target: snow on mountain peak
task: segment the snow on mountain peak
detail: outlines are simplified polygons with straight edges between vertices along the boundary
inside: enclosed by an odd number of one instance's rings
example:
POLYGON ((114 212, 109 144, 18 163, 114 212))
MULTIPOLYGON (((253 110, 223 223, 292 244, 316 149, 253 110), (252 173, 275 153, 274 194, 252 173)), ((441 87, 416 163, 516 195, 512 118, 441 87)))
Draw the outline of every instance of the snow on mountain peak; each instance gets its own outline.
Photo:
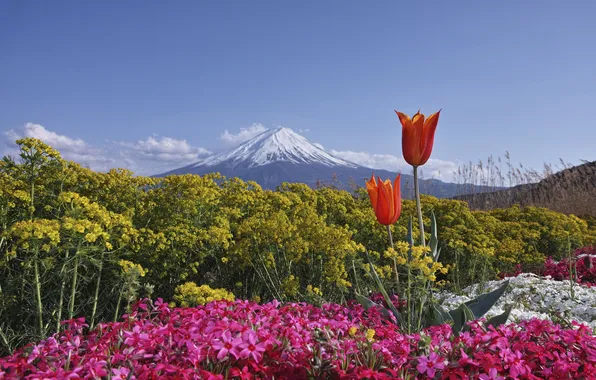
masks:
POLYGON ((195 164, 194 166, 213 166, 221 164, 227 164, 233 166, 255 167, 281 161, 299 164, 317 164, 331 167, 338 166, 356 168, 358 165, 335 157, 309 142, 306 138, 286 127, 280 127, 275 129, 271 129, 264 132, 228 151, 211 156, 195 164))

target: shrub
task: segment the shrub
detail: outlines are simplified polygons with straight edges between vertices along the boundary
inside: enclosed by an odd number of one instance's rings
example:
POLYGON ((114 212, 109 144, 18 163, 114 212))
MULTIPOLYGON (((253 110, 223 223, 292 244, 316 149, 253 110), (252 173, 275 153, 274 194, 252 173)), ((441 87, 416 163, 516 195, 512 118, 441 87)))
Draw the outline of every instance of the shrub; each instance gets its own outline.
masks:
POLYGON ((187 282, 176 287, 174 298, 182 307, 185 307, 203 305, 218 300, 224 300, 233 301, 235 298, 233 294, 224 289, 213 289, 206 285, 197 286, 194 282, 187 282))

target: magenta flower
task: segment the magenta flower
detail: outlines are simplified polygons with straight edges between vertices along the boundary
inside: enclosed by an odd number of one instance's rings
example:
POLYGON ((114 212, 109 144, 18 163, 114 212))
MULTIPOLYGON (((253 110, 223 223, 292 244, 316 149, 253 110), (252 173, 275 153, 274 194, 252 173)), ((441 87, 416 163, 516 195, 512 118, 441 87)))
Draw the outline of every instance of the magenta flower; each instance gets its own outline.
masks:
POLYGON ((130 369, 126 367, 122 367, 118 368, 113 368, 112 371, 112 375, 111 379, 114 380, 127 380, 130 372, 130 369))
POLYGON ((437 370, 441 370, 445 368, 445 360, 438 355, 434 351, 428 356, 430 357, 422 356, 418 358, 418 363, 419 363, 416 367, 417 371, 430 377, 434 379, 437 370))
POLYGON ((504 377, 498 375, 498 372, 496 368, 491 368, 490 370, 489 368, 488 374, 480 374, 479 377, 480 380, 504 380, 504 377))
POLYGON ((218 360, 223 360, 230 353, 235 359, 239 359, 240 353, 238 350, 243 341, 239 338, 233 338, 230 331, 226 330, 221 337, 221 341, 214 341, 212 345, 213 349, 219 350, 217 357, 218 360))
POLYGON ((251 355, 256 362, 260 362, 262 358, 262 352, 266 352, 266 348, 264 343, 257 343, 257 338, 255 332, 251 332, 244 335, 244 342, 239 345, 242 350, 240 353, 240 357, 249 358, 251 355))
POLYGON ((513 354, 510 354, 507 361, 510 366, 509 371, 511 376, 515 378, 519 376, 526 375, 530 373, 529 367, 525 364, 525 360, 523 360, 523 354, 519 351, 516 350, 513 354))

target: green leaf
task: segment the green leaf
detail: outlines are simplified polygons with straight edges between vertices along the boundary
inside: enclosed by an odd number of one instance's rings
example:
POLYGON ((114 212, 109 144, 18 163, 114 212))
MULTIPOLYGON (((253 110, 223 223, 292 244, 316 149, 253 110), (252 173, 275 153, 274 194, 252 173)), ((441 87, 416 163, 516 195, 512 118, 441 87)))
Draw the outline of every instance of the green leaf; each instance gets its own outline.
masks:
POLYGON ((435 255, 434 259, 435 263, 436 261, 437 263, 440 256, 441 250, 443 248, 439 247, 436 253, 436 257, 435 255))
POLYGON ((373 279, 374 279, 380 292, 381 292, 386 302, 390 309, 393 313, 400 327, 403 327, 403 319, 391 301, 391 300, 375 270, 367 250, 365 248, 365 251, 369 264, 373 279))
POLYGON ((438 237, 436 217, 435 216, 434 211, 431 211, 431 233, 429 245, 431 250, 430 252, 431 256, 435 262, 437 262, 439 254, 438 245, 438 237))
POLYGON ((437 309, 442 315, 446 323, 447 322, 453 322, 453 320, 449 312, 441 305, 434 303, 436 304, 434 304, 437 309))
POLYGON ((453 325, 453 334, 458 335, 461 330, 465 327, 467 322, 475 320, 472 310, 465 304, 461 304, 458 308, 453 310, 449 311, 449 313, 453 319, 454 324, 453 325))
POLYGON ((505 312, 499 315, 493 317, 487 320, 486 325, 489 326, 498 327, 498 326, 506 323, 508 319, 513 308, 513 305, 511 305, 506 308, 505 312))
POLYGON ((391 312, 382 306, 367 298, 360 294, 356 293, 356 300, 365 308, 363 309, 367 310, 371 308, 374 308, 378 310, 382 316, 390 320, 391 320, 391 312))
POLYGON ((472 311, 475 317, 476 318, 480 318, 486 314, 489 311, 505 292, 509 284, 509 280, 507 280, 502 286, 489 293, 483 294, 474 299, 469 301, 465 303, 472 311))
POLYGON ((411 262, 412 258, 412 247, 414 246, 413 233, 413 227, 412 218, 411 215, 409 220, 408 227, 408 231, 406 237, 406 241, 407 241, 409 245, 408 256, 408 262, 411 262))
POLYGON ((426 327, 439 325, 447 323, 452 323, 453 319, 447 310, 440 305, 434 302, 429 305, 429 313, 427 319, 424 323, 426 327))

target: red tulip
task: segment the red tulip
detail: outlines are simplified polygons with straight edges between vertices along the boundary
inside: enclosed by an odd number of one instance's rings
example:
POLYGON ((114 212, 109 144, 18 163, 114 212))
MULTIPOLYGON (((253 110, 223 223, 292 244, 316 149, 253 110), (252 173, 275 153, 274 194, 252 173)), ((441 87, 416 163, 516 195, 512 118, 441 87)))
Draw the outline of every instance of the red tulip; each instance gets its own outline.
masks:
POLYGON ((440 110, 431 115, 425 120, 425 116, 419 112, 414 115, 412 119, 407 115, 401 112, 395 111, 399 118, 402 125, 402 149, 404 158, 410 165, 417 166, 424 165, 428 160, 431 154, 433 146, 435 131, 438 123, 440 110))
POLYGON ((385 225, 390 225, 395 223, 399 217, 401 213, 400 177, 400 175, 396 176, 393 187, 389 179, 383 182, 379 177, 377 182, 374 177, 374 172, 370 180, 366 182, 367 190, 374 210, 379 223, 385 225))

